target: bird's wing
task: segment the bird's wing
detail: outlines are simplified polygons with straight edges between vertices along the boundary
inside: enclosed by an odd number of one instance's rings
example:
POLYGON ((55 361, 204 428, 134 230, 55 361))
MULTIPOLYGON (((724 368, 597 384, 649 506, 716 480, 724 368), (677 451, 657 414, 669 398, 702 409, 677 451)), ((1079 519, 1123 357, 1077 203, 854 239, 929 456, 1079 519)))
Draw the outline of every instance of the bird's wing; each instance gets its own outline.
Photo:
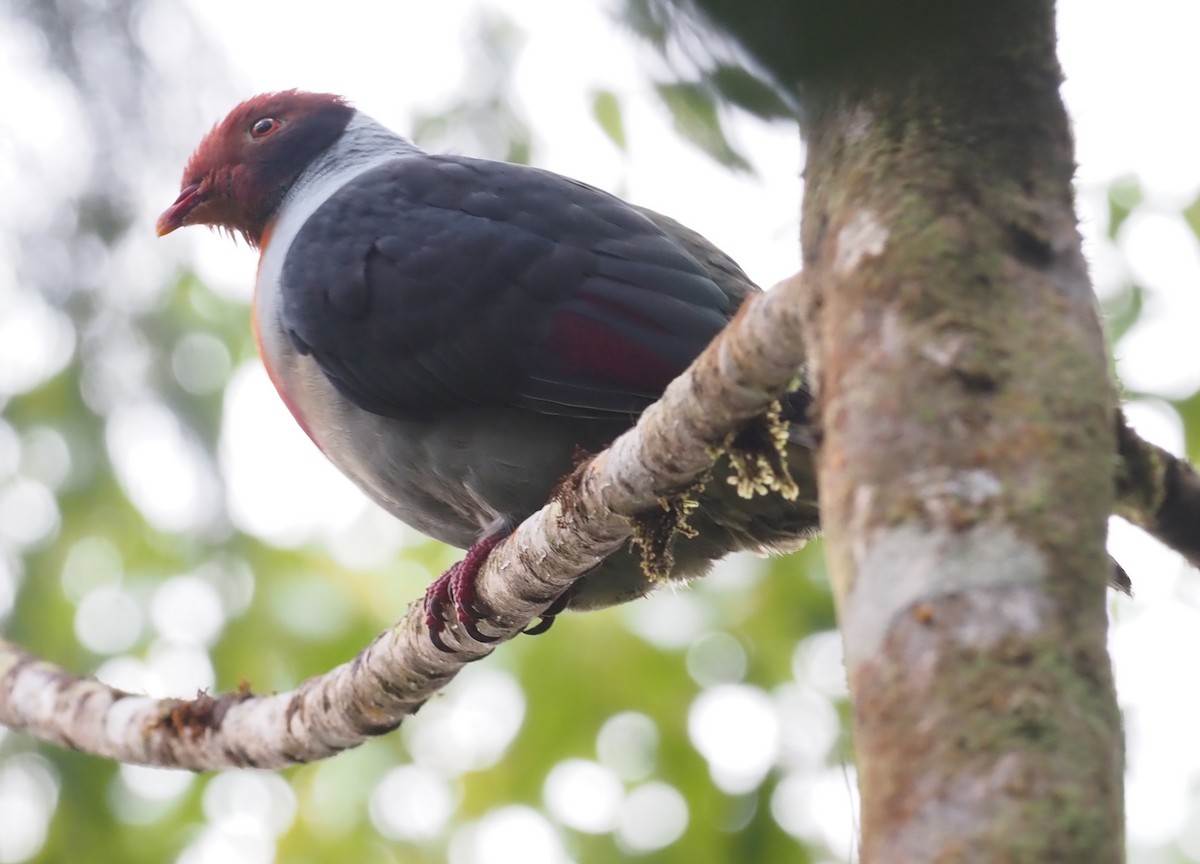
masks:
POLYGON ((544 413, 583 417, 609 417, 639 413, 701 351, 735 311, 737 302, 667 229, 613 196, 547 171, 455 156, 405 156, 359 176, 320 206, 300 230, 287 253, 282 274, 281 320, 298 350, 312 355, 341 392, 366 410, 388 416, 411 417, 480 404, 513 404, 544 413))

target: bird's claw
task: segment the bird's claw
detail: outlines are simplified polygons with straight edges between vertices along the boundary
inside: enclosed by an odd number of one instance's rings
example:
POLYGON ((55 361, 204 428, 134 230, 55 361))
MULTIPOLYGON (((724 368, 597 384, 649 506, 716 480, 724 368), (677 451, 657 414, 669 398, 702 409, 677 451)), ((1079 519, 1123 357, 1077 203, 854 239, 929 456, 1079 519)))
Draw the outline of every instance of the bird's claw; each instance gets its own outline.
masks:
POLYGON ((549 630, 555 621, 556 615, 543 614, 539 618, 537 622, 523 629, 521 633, 525 635, 532 636, 543 634, 549 630))
MULTIPOLYGON (((440 651, 454 653, 442 638, 442 634, 451 623, 447 610, 453 608, 455 618, 469 636, 476 641, 485 644, 499 641, 499 637, 485 634, 477 626, 489 613, 477 603, 475 582, 479 572, 491 551, 507 534, 483 538, 469 549, 463 559, 452 566, 428 587, 424 599, 425 621, 432 642, 440 651)), ((573 592, 568 588, 542 612, 538 621, 520 632, 528 635, 538 635, 550 629, 557 615, 567 607, 573 592)))
POLYGON ((565 610, 573 593, 572 589, 568 588, 542 612, 537 622, 521 631, 524 635, 539 635, 549 630, 553 624, 558 614, 565 610))
POLYGON ((478 626, 480 620, 487 617, 487 610, 482 609, 476 601, 475 582, 479 572, 492 550, 506 535, 502 534, 484 538, 470 548, 462 560, 453 565, 428 587, 424 599, 425 621, 431 640, 438 649, 447 653, 453 653, 440 636, 451 622, 448 609, 453 608, 455 618, 471 638, 480 643, 498 642, 498 637, 490 636, 481 632, 478 626))

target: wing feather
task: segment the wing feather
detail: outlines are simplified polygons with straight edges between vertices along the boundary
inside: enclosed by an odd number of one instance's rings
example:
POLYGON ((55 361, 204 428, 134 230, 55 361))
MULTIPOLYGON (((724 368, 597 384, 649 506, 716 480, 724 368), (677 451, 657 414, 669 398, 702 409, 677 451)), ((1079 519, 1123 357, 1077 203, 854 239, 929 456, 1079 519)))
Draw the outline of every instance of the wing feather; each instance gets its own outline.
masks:
POLYGON ((484 404, 516 405, 543 413, 585 417, 636 415, 698 354, 734 313, 737 300, 730 296, 728 267, 715 274, 694 256, 698 235, 689 234, 683 243, 650 216, 592 187, 538 169, 459 157, 415 155, 403 157, 359 176, 324 203, 302 227, 286 257, 282 275, 284 326, 301 352, 311 354, 339 390, 366 410, 389 416, 417 417, 484 404))

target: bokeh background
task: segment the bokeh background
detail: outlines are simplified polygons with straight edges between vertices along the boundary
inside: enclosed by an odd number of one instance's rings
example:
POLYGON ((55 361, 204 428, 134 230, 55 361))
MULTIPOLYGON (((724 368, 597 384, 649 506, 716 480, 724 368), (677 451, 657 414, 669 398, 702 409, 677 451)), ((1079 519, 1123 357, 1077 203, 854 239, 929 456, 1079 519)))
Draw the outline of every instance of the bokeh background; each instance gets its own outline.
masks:
MULTIPOLYGON (((569 174, 681 219, 727 250, 764 286, 794 271, 803 150, 791 125, 716 101, 685 53, 652 45, 640 3, 466 0, 438 4, 219 0, 0 0, 0 521, 0 627, 5 635, 70 668, 132 691, 183 696, 250 683, 257 692, 284 690, 347 659, 396 618, 457 555, 390 521, 328 467, 280 406, 256 358, 246 319, 256 256, 223 237, 194 230, 155 240, 153 218, 174 199, 183 162, 200 136, 238 100, 258 91, 296 86, 337 92, 429 148, 524 161, 569 174)), ((325 763, 276 773, 244 771, 205 775, 123 766, 45 746, 0 728, 0 864, 66 861, 203 864, 351 861, 556 864, 560 862, 855 861, 855 782, 841 657, 819 541, 787 559, 733 558, 700 584, 604 612, 563 617, 545 637, 518 639, 472 667, 396 733, 325 763)), ((1064 93, 1077 129, 1082 227, 1132 419, 1145 436, 1200 459, 1200 147, 1198 7, 1192 0, 1060 0, 1064 93)), ((1130 860, 1158 864, 1200 860, 1200 691, 1192 670, 1200 653, 1200 574, 1117 520, 1109 545, 1135 581, 1135 599, 1112 598, 1112 650, 1128 732, 1130 860)))

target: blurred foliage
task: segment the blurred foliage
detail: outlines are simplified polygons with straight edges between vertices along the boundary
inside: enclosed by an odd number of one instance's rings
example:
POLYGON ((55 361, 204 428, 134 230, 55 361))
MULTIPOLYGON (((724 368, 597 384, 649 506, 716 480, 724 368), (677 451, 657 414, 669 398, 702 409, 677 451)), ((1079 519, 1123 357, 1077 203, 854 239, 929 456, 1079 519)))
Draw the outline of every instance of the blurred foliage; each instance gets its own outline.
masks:
POLYGON ((1108 211, 1108 219, 1107 234, 1109 239, 1115 241, 1122 226, 1130 215, 1144 200, 1144 195, 1137 177, 1125 176, 1116 179, 1110 185, 1107 191, 1108 211))
MULTIPOLYGON (((1144 305, 1144 289, 1131 282, 1125 282, 1116 293, 1102 301, 1101 306, 1109 337, 1112 343, 1117 344, 1141 318, 1144 305)), ((1127 176, 1113 180, 1106 193, 1108 223, 1106 229, 1106 237, 1110 242, 1115 243, 1121 228, 1131 214, 1143 201, 1143 194, 1137 178, 1127 176)))
POLYGON ((599 126, 618 149, 624 152, 628 150, 628 145, 620 100, 612 91, 604 90, 593 93, 592 106, 592 113, 594 118, 599 126))
POLYGON ((698 84, 681 82, 657 85, 656 89, 663 103, 672 115, 676 132, 693 143, 721 164, 733 170, 751 171, 750 162, 736 150, 730 142, 720 112, 711 92, 698 84))
MULTIPOLYGON (((768 561, 737 558, 695 587, 600 613, 563 616, 545 637, 517 639, 475 666, 397 732, 324 763, 267 775, 237 772, 182 780, 128 769, 0 731, 0 861, 205 862, 441 862, 543 861, 527 835, 507 855, 471 853, 501 814, 538 813, 574 862, 602 862, 634 857, 647 862, 808 861, 847 854, 835 841, 854 832, 850 800, 844 701, 830 596, 819 541, 794 556, 768 561), (546 782, 571 759, 602 765, 627 796, 667 783, 687 802, 686 829, 662 848, 635 850, 612 825, 588 830, 570 827, 546 782), (779 725, 777 744, 766 740, 769 763, 744 786, 725 792, 695 726, 704 698, 728 692, 763 700, 779 725), (428 800, 406 803, 415 819, 446 789, 449 815, 414 827, 388 808, 405 790, 386 785, 408 764, 432 777, 428 800), (653 732, 641 746, 629 738, 615 756, 607 735, 617 717, 653 732), (36 825, 51 816, 43 844, 36 825)), ((226 514, 219 441, 226 418, 225 384, 255 353, 246 308, 215 293, 187 269, 160 276, 131 302, 128 279, 141 271, 114 263, 152 242, 150 220, 136 221, 144 171, 173 175, 179 165, 159 165, 177 83, 147 57, 138 26, 161 5, 144 0, 12 0, 1 7, 5 19, 33 28, 46 47, 44 64, 73 89, 93 151, 87 180, 56 204, 47 224, 0 226, 21 256, 7 262, 16 284, 35 286, 44 303, 70 320, 75 346, 68 362, 28 386, 0 396, 0 515, 0 615, 5 635, 72 670, 140 684, 155 694, 192 695, 181 681, 210 680, 223 691, 248 681, 256 692, 285 690, 348 659, 400 614, 459 553, 405 536, 397 554, 380 567, 351 566, 322 542, 281 549, 239 529, 226 514), (175 419, 217 506, 176 526, 145 511, 120 468, 114 418, 125 406, 160 405, 175 419), (126 643, 100 651, 81 640, 93 601, 107 590, 133 607, 110 619, 132 621, 126 643), (210 634, 182 642, 162 618, 199 619, 203 604, 170 609, 171 586, 192 598, 215 597, 219 614, 210 634), (15 489, 33 489, 54 503, 44 530, 18 534, 15 489)), ((509 20, 485 16, 462 45, 471 73, 455 101, 415 119, 414 137, 423 144, 525 162, 536 152, 536 136, 512 97, 513 70, 526 36, 509 20)), ((727 166, 745 171, 751 162, 734 141, 729 104, 765 117, 790 117, 786 99, 733 59, 660 77, 657 90, 683 136, 727 166)), ((1142 319, 1145 290, 1130 281, 1104 301, 1111 331, 1118 340, 1142 319)), ((625 152, 628 118, 614 90, 583 94, 600 129, 625 152)), ((1122 180, 1108 192, 1110 239, 1142 201, 1135 180, 1122 180)), ((1200 456, 1199 393, 1170 403, 1184 420, 1191 455, 1200 456)), ((770 732, 727 724, 721 747, 754 750, 770 732)), ((637 29, 667 44, 662 3, 629 4, 645 13, 637 29)), ((180 66, 219 63, 195 44, 180 66)), ((354 537, 373 538, 364 515, 345 531, 354 537)), ((1184 214, 1196 230, 1200 200, 1184 214)))
POLYGON ((462 45, 471 73, 452 103, 435 111, 419 114, 413 118, 411 133, 414 142, 431 151, 443 151, 453 144, 473 154, 524 164, 530 163, 533 142, 531 129, 514 105, 512 98, 514 67, 526 35, 509 19, 494 13, 481 15, 462 45))
MULTIPOLYGON (((772 816, 772 796, 782 779, 802 772, 845 774, 837 725, 840 669, 836 653, 824 655, 825 690, 804 679, 803 640, 834 626, 818 543, 810 551, 764 564, 748 557, 723 567, 722 574, 660 604, 563 617, 545 637, 517 640, 472 669, 398 732, 328 762, 282 772, 283 784, 251 771, 191 779, 128 768, 0 732, 0 861, 158 863, 165 861, 410 862, 508 860, 461 851, 515 804, 531 808, 576 861, 610 861, 631 853, 648 862, 811 859, 816 855, 772 816), (799 703, 830 720, 810 736, 802 722, 781 730, 760 772, 744 791, 722 792, 690 729, 698 698, 722 686, 761 696, 768 707, 799 703), (617 778, 623 796, 669 786, 687 803, 686 827, 659 848, 631 849, 613 823, 584 831, 570 828, 545 789, 548 777, 567 760, 583 760, 617 778), (450 813, 432 828, 398 828, 382 792, 398 765, 421 766, 450 797, 450 813), (615 755, 597 740, 614 716, 631 717, 654 732, 636 770, 611 767, 638 754, 615 755), (472 699, 502 706, 472 720, 472 699), (494 738, 504 715, 513 723, 511 737, 494 738)), ((162 122, 169 85, 146 51, 147 17, 163 6, 142 0, 55 0, 0 7, 45 46, 44 63, 76 96, 92 152, 85 183, 56 202, 51 226, 13 223, 3 228, 27 253, 12 265, 15 279, 68 319, 75 348, 66 364, 4 397, 2 432, 11 433, 14 464, 0 485, 26 484, 53 502, 48 519, 22 539, 0 529, 9 565, 0 587, 0 623, 6 636, 74 671, 158 695, 192 695, 198 685, 227 691, 247 682, 257 692, 285 690, 350 658, 401 613, 458 553, 427 541, 404 539, 395 557, 376 569, 347 565, 318 541, 281 549, 239 528, 226 513, 220 439, 226 419, 225 384, 255 353, 244 305, 219 296, 187 269, 161 275, 115 266, 123 258, 155 260, 151 223, 138 209, 147 173, 174 174, 178 165, 158 165, 158 155, 172 150, 162 122), (134 405, 167 412, 210 500, 193 513, 168 518, 146 506, 121 460, 137 461, 154 442, 122 440, 118 416, 134 405), (211 598, 217 611, 208 632, 201 627, 211 598), (134 291, 125 271, 152 282, 134 291), (61 245, 39 246, 49 231, 61 245)), ((457 101, 417 118, 413 136, 430 147, 452 146, 515 161, 529 161, 536 139, 511 97, 513 67, 525 37, 509 20, 485 17, 463 43, 471 74, 457 101)), ((728 164, 745 165, 725 137, 719 112, 688 85, 663 85, 680 129, 728 164)), ((627 147, 620 98, 607 91, 591 94, 593 115, 615 145, 627 147)), ((726 728, 732 746, 758 732, 726 728)), ((183 64, 219 61, 199 55, 177 58, 183 64)), ((346 530, 362 532, 365 515, 346 530)))
POLYGON ((1179 415, 1183 423, 1186 451, 1189 458, 1193 464, 1200 463, 1200 389, 1185 399, 1173 400, 1169 403, 1179 415))
POLYGON ((1200 238, 1200 195, 1198 195, 1189 206, 1184 209, 1183 216, 1187 224, 1199 240, 1200 238))
POLYGON ((796 122, 800 114, 795 94, 731 39, 712 26, 708 18, 691 3, 672 0, 626 0, 616 9, 619 20, 651 50, 650 65, 654 66, 655 89, 663 105, 673 118, 676 133, 729 170, 753 172, 753 160, 740 148, 731 132, 738 110, 767 121, 796 122))

